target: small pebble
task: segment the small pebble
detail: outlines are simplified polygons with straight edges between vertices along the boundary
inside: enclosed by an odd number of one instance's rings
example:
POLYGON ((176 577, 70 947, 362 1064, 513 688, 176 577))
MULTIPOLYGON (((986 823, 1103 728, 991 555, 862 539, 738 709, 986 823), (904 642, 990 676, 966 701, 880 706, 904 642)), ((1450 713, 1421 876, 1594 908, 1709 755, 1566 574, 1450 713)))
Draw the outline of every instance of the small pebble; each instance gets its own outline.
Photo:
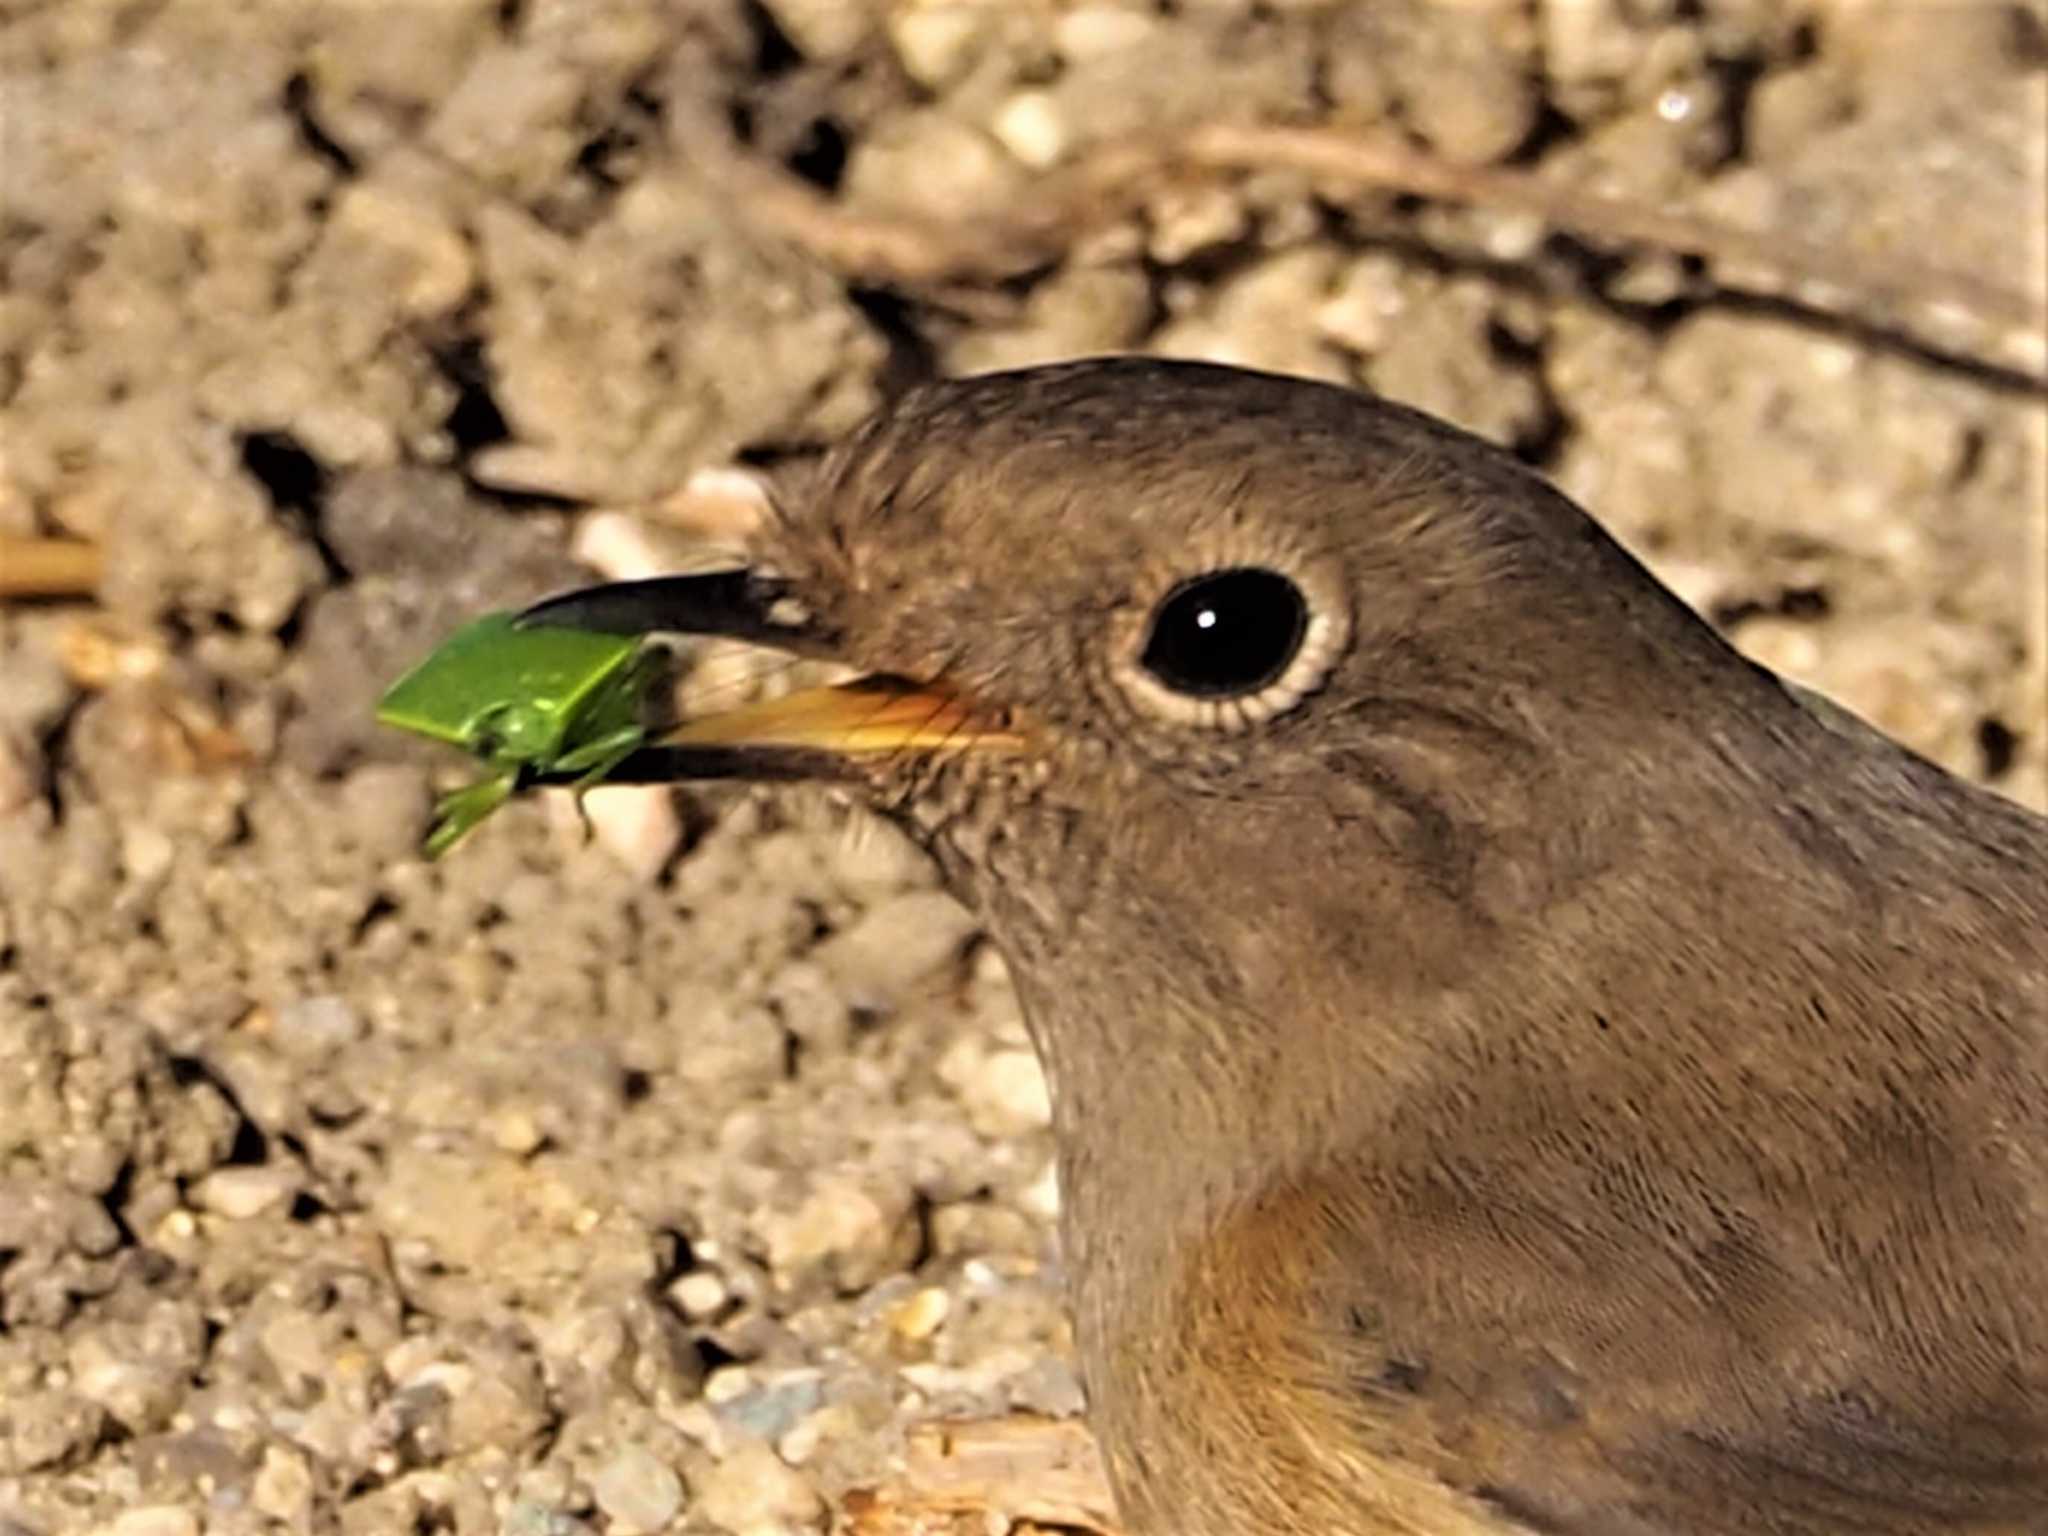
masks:
POLYGON ((105 1427, 106 1415, 101 1406, 73 1393, 56 1389, 10 1395, 0 1419, 0 1475, 11 1475, 60 1464, 95 1444, 105 1427))
POLYGON ((778 1373, 747 1390, 733 1393, 714 1403, 717 1421, 766 1442, 779 1440, 822 1403, 824 1386, 821 1372, 807 1368, 778 1373))
POLYGON ((1035 169, 1049 168, 1059 160, 1067 148, 1068 134, 1064 120, 1054 99, 1044 91, 1024 91, 1010 97, 997 111, 990 125, 992 134, 1018 161, 1035 169))
POLYGON ((513 1501, 504 1518, 501 1536, 593 1536, 593 1528, 575 1516, 529 1498, 518 1498, 513 1501))
POLYGON ((991 1052, 962 1086, 962 1098, 970 1121, 980 1133, 997 1139, 1018 1136, 1051 1125, 1050 1094, 1037 1055, 1030 1050, 1008 1049, 991 1052))
POLYGON ((486 1115, 485 1128, 493 1144, 511 1155, 524 1157, 538 1150, 547 1140, 546 1133, 530 1106, 513 1103, 496 1107, 486 1115))
POLYGON ((1376 252, 1349 263, 1338 278, 1332 293, 1311 312, 1316 330, 1322 337, 1347 351, 1368 357, 1382 349, 1408 302, 1399 263, 1376 252))
POLYGON ((198 1517, 189 1511, 175 1506, 153 1506, 131 1510, 117 1517, 108 1529, 111 1536, 200 1536, 202 1528, 198 1517))
POLYGON ((121 1329, 104 1334, 88 1334, 73 1343, 70 1353, 73 1391, 99 1405, 131 1434, 143 1434, 162 1428, 185 1396, 190 1384, 185 1362, 174 1359, 135 1359, 130 1354, 141 1341, 132 1333, 121 1329))
POLYGON ((692 1321, 701 1321, 711 1318, 725 1306, 730 1294, 723 1278, 714 1271, 696 1270, 679 1278, 670 1288, 669 1294, 683 1314, 692 1321))
POLYGON ((766 0, 764 7, 801 55, 810 60, 836 59, 850 53, 866 41, 872 22, 868 7, 845 4, 843 0, 766 0))
POLYGON ((299 1193, 303 1183, 298 1170, 285 1164, 269 1163, 254 1166, 221 1168, 205 1176, 194 1189, 194 1198, 202 1209, 235 1220, 248 1219, 282 1207, 299 1193))
POLYGON ((557 824, 565 828, 572 840, 579 841, 586 834, 636 880, 651 883, 667 865, 681 839, 683 826, 672 795, 664 785, 598 785, 580 798, 566 793, 550 797, 557 824))
POLYGON ((738 466, 710 466, 694 471, 677 492, 649 508, 648 515, 665 527, 690 536, 698 544, 743 549, 776 519, 769 481, 756 470, 738 466))
POLYGON ((1142 11, 1121 5, 1081 4, 1058 15, 1052 24, 1054 45, 1067 61, 1079 61, 1118 53, 1140 46, 1153 39, 1157 24, 1156 19, 1142 11))
POLYGON ((888 1317, 889 1328, 900 1338, 911 1341, 925 1340, 943 1324, 950 1311, 950 1294, 940 1287, 927 1287, 918 1291, 891 1311, 888 1317))
POLYGON ((623 1448, 592 1477, 592 1491, 599 1509, 611 1520, 614 1534, 664 1531, 681 1511, 684 1491, 681 1478, 672 1467, 644 1447, 635 1445, 623 1448))
POLYGON ((1041 1174, 1019 1194, 1017 1204, 1027 1213, 1051 1221, 1058 1216, 1061 1203, 1056 1162, 1049 1158, 1041 1174))
POLYGON ((346 999, 333 995, 317 995, 287 1002, 276 1010, 271 1035, 280 1048, 302 1056, 320 1056, 356 1043, 364 1038, 367 1032, 363 1018, 346 999))
POLYGON ((664 575, 673 569, 673 563, 660 539, 645 519, 631 512, 617 509, 601 509, 586 514, 576 522, 569 548, 572 557, 612 581, 641 580, 664 575))
POLYGON ((744 1442, 702 1479, 694 1512, 727 1531, 749 1533, 783 1524, 813 1525, 823 1513, 823 1503, 807 1479, 786 1465, 767 1444, 744 1442))
POLYGON ((1251 222, 1244 202, 1234 189, 1221 186, 1187 187, 1171 186, 1161 189, 1148 204, 1150 230, 1146 248, 1154 260, 1169 266, 1179 265, 1200 252, 1236 242, 1245 235, 1251 222))
POLYGON ((262 1465, 253 1483, 251 1501, 257 1511, 282 1523, 304 1525, 310 1518, 315 1490, 314 1480, 306 1456, 272 1444, 265 1449, 262 1465))
POLYGON ((837 1403, 825 1407, 807 1417, 786 1435, 776 1442, 777 1453, 790 1467, 801 1468, 815 1460, 821 1448, 832 1442, 845 1443, 872 1433, 874 1426, 854 1403, 837 1403))
POLYGON ((841 1293, 863 1290, 904 1266, 916 1252, 919 1239, 911 1190, 906 1183, 832 1176, 820 1179, 796 1210, 764 1213, 756 1222, 777 1284, 791 1293, 828 1283, 841 1293))
POLYGON ((950 4, 896 6, 887 22, 891 42, 905 71, 920 84, 934 89, 947 85, 966 70, 989 27, 990 18, 975 7, 950 4))
POLYGON ((132 825, 121 829, 121 858, 125 874, 132 883, 146 884, 159 879, 169 871, 174 861, 176 848, 174 841, 160 828, 144 825, 132 825))
POLYGON ((857 1006, 888 1008, 903 991, 942 970, 961 954, 977 929, 973 920, 953 897, 937 891, 914 891, 892 898, 870 909, 851 926, 828 940, 816 951, 816 960, 857 1006))

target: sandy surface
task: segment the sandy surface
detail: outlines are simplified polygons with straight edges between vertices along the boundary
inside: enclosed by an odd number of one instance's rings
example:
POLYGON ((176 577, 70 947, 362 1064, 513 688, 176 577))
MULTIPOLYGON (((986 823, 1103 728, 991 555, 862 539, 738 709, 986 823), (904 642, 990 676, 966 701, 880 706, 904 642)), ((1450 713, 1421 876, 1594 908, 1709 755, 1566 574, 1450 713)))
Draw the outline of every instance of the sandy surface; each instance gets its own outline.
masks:
POLYGON ((1468 424, 1543 464, 1750 652, 1836 696, 1943 762, 2039 806, 2048 801, 2041 342, 2048 9, 1777 0, 1175 7, 581 1, 0 2, 0 563, 47 537, 93 542, 106 562, 92 597, 0 600, 0 1534, 781 1532, 821 1529, 852 1490, 901 1488, 905 1427, 940 1416, 1073 1415, 1080 1403, 1059 1306, 1045 1096, 999 962, 899 837, 813 795, 613 795, 594 843, 546 799, 513 808, 437 868, 411 857, 448 760, 371 726, 378 686, 463 617, 608 570, 674 558, 672 521, 721 526, 730 506, 700 470, 795 464, 917 376, 1124 348, 1216 357, 1366 384, 1468 424), (1255 137, 1249 169, 1161 153, 1228 124, 1290 125, 1397 150, 1408 178, 1314 172, 1255 137), (1658 246, 1620 240, 1627 209, 1682 216, 1658 246), (1138 171, 1100 172, 1135 136, 1138 171))

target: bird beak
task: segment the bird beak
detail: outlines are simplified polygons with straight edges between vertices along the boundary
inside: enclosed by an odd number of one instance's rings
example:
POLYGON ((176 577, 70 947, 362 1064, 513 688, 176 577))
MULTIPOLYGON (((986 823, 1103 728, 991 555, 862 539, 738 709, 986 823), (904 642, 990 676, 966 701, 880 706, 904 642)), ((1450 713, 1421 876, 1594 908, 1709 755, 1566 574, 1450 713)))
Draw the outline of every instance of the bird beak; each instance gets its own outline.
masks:
MULTIPOLYGON (((978 712, 944 685, 873 673, 844 683, 813 688, 681 722, 661 732, 605 776, 608 782, 665 782, 719 778, 766 780, 858 778, 863 762, 910 753, 1021 749, 1023 736, 978 712)), ((806 614, 782 581, 750 570, 728 570, 593 586, 547 599, 518 615, 520 625, 568 627, 620 635, 666 633, 738 639, 806 657, 836 660, 831 638, 806 614)))

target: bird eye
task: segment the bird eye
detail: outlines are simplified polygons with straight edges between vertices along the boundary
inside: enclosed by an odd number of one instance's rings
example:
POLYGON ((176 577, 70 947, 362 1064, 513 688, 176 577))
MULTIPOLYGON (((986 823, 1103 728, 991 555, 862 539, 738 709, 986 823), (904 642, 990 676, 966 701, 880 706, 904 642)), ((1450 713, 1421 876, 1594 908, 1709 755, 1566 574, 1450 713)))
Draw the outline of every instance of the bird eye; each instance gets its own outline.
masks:
POLYGON ((1294 583, 1274 572, 1253 567, 1213 572, 1181 583, 1167 594, 1155 610, 1140 662, 1147 671, 1175 692, 1197 699, 1230 698, 1257 691, 1280 678, 1299 649, 1308 625, 1308 603, 1294 583))
POLYGON ((1272 717, 1291 707, 1320 682, 1344 640, 1341 616, 1311 598, 1295 580, 1269 568, 1243 564, 1209 571, 1173 585, 1151 612, 1134 660, 1120 669, 1127 688, 1148 706, 1176 721, 1234 730, 1272 717))

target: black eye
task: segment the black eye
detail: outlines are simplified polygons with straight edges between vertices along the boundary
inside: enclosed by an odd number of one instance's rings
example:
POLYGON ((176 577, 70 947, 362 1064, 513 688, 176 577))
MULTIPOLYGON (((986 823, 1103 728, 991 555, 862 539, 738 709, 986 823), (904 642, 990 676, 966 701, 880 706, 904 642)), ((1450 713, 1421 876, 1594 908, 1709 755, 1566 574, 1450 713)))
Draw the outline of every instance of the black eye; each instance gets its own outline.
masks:
POLYGON ((1213 699, 1254 693, 1280 679, 1300 649, 1310 621, 1308 603, 1295 583, 1272 571, 1251 566, 1219 570, 1185 581, 1168 593, 1155 610, 1140 661, 1143 668, 1172 691, 1192 698, 1213 699))

